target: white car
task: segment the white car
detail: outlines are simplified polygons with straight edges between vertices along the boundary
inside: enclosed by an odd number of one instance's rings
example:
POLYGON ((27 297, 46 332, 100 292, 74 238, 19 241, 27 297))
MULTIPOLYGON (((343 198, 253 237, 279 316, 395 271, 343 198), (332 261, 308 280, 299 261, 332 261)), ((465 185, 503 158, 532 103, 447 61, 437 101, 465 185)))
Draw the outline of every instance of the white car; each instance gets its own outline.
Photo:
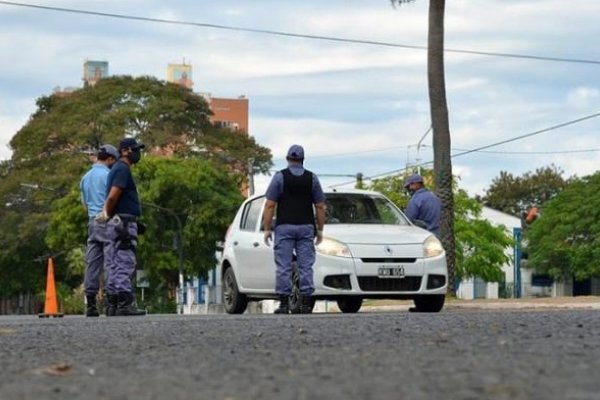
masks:
MULTIPOLYGON (((415 311, 428 312, 438 312, 443 308, 447 286, 447 269, 444 250, 439 240, 429 232, 412 224, 404 214, 386 197, 376 192, 357 190, 326 190, 326 220, 323 243, 316 247, 317 253, 314 268, 314 300, 324 299, 335 300, 340 310, 346 313, 358 312, 364 299, 414 299, 415 311)), ((278 298, 275 291, 275 269, 273 247, 264 244, 261 222, 265 196, 256 196, 244 201, 226 235, 221 264, 223 299, 226 312, 232 314, 244 313, 249 301, 278 298)), ((299 307, 298 273, 294 273, 290 308, 295 312, 299 307)))

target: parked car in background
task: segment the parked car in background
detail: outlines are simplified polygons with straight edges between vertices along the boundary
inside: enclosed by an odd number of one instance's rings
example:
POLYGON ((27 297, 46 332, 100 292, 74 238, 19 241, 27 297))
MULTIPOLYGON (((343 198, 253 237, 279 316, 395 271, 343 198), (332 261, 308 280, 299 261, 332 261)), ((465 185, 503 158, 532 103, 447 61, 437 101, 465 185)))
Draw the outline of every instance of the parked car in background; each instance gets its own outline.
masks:
MULTIPOLYGON (((336 301, 340 310, 345 313, 358 312, 364 299, 413 299, 416 311, 423 312, 438 312, 443 308, 447 286, 447 270, 444 250, 439 240, 429 232, 412 224, 404 214, 386 197, 376 192, 356 190, 326 190, 326 220, 323 243, 316 247, 317 253, 314 268, 315 300, 324 299, 336 301)), ((264 244, 261 222, 265 196, 256 196, 246 200, 239 209, 226 235, 221 264, 223 299, 226 312, 233 314, 243 313, 249 301, 278 298, 275 292, 275 269, 273 248, 264 244)), ((293 291, 291 302, 292 312, 299 307, 299 292, 297 274, 294 274, 293 291)))

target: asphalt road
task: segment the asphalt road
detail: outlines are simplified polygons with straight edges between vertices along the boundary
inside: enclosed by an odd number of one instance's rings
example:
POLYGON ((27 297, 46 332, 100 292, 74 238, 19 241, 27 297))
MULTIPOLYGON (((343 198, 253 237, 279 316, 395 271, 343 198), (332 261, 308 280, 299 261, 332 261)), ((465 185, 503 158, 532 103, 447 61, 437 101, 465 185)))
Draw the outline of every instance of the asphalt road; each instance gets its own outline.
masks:
POLYGON ((35 317, 0 317, 0 399, 216 399, 220 400, 255 399, 598 399, 600 395, 600 310, 531 310, 525 311, 447 310, 438 314, 418 314, 403 312, 360 313, 355 315, 334 314, 292 315, 244 315, 162 316, 99 318, 68 317, 48 320, 35 317))

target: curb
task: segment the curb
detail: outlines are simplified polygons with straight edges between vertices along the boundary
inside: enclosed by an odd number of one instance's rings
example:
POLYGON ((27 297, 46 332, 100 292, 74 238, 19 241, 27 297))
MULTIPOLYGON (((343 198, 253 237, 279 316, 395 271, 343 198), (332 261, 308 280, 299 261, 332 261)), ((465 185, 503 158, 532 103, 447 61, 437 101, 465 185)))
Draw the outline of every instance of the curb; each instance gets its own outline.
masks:
MULTIPOLYGON (((462 309, 481 310, 513 310, 536 309, 596 310, 600 310, 600 300, 586 301, 565 301, 555 300, 537 301, 533 300, 515 301, 465 301, 447 301, 443 309, 449 309, 458 310, 462 309)), ((364 306, 361 310, 366 312, 373 311, 406 311, 412 306, 412 302, 405 304, 381 305, 364 306)))

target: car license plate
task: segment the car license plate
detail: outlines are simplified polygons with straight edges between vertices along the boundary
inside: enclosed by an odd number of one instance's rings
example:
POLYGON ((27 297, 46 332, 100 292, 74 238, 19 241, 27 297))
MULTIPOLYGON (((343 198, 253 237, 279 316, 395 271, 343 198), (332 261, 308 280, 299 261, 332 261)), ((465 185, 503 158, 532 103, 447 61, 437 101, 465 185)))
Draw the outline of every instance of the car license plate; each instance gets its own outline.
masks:
POLYGON ((404 278, 405 274, 404 267, 400 266, 396 266, 398 267, 379 267, 378 270, 378 277, 381 278, 404 278))

